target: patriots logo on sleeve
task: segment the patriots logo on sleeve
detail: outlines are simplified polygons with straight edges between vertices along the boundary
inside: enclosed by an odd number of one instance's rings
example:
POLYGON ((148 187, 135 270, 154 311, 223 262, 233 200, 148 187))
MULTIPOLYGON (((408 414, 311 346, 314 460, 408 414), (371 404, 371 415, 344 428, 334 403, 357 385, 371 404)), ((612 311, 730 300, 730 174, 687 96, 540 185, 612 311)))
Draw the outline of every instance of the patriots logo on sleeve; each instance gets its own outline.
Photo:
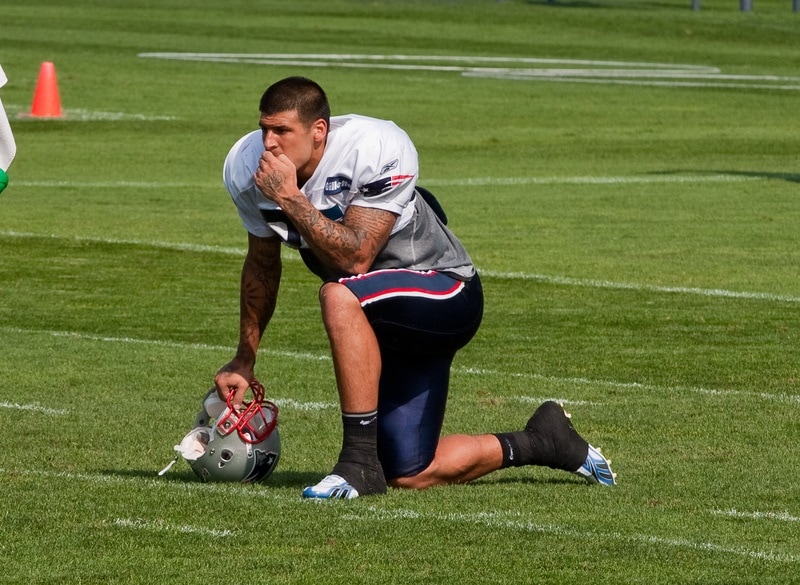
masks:
POLYGON ((394 175, 389 177, 383 178, 371 183, 365 184, 359 191, 366 197, 377 196, 401 184, 410 179, 413 179, 414 175, 394 175))

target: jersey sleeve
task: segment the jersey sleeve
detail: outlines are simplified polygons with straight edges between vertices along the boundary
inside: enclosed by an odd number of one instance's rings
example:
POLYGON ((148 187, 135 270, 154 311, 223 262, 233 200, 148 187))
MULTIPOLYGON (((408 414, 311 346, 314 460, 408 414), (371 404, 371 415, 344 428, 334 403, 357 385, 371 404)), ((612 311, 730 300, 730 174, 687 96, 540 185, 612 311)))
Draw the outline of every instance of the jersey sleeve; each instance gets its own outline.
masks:
POLYGON ((226 157, 223 167, 223 182, 236 207, 243 225, 248 232, 258 237, 270 237, 277 234, 269 227, 259 207, 259 198, 266 202, 265 198, 260 194, 255 184, 253 176, 256 170, 263 149, 263 145, 260 140, 260 131, 254 131, 240 139, 231 149, 226 157))
POLYGON ((392 124, 393 132, 375 133, 371 147, 361 149, 359 155, 363 160, 359 161, 353 183, 354 193, 349 205, 377 208, 401 215, 413 200, 416 181, 419 172, 417 152, 408 136, 401 130, 392 124))

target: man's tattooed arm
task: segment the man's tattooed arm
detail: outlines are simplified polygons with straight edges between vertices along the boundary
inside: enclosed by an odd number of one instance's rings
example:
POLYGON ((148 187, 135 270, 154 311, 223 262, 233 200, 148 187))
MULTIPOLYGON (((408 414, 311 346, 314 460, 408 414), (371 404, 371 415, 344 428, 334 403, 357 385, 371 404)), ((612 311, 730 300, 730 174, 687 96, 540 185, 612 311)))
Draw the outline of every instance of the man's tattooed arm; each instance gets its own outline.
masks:
POLYGON ((271 238, 260 238, 248 233, 248 251, 242 269, 240 293, 240 339, 236 358, 246 363, 254 363, 259 344, 264 331, 274 312, 276 303, 282 268, 280 253, 280 241, 277 237, 271 238))
POLYGON ((317 258, 336 272, 344 274, 361 274, 367 272, 386 243, 395 224, 397 216, 391 212, 372 208, 353 206, 348 207, 341 224, 324 217, 301 193, 300 197, 282 201, 282 206, 317 258))

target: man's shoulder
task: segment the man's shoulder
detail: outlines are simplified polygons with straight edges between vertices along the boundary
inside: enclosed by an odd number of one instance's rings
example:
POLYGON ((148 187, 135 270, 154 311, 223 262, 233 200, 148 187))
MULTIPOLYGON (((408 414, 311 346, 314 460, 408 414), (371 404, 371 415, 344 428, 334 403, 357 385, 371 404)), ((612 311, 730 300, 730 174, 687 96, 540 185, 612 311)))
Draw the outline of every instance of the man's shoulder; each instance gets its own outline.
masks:
POLYGON ((246 134, 237 140, 231 148, 226 159, 230 159, 244 155, 256 156, 260 158, 261 153, 264 149, 260 130, 255 130, 246 134))
POLYGON ((378 152, 384 149, 405 148, 413 145, 407 133, 392 121, 354 114, 331 117, 331 131, 329 135, 330 144, 336 149, 354 149, 378 152))
POLYGON ((380 135, 384 133, 392 134, 396 133, 405 136, 405 132, 393 121, 356 114, 348 114, 344 115, 331 117, 331 132, 346 135, 380 135))
POLYGON ((231 148, 225 160, 223 168, 223 179, 230 193, 241 192, 251 183, 253 174, 264 149, 260 130, 256 130, 241 137, 231 148))

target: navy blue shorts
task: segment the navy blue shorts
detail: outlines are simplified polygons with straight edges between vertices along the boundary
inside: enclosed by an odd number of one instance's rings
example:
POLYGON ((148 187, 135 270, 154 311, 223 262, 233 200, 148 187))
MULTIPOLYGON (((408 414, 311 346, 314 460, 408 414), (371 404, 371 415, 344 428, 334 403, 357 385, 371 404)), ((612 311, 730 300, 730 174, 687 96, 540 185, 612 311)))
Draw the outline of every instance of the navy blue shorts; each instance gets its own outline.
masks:
POLYGON ((455 352, 470 341, 480 325, 483 311, 483 292, 477 273, 468 283, 434 271, 423 272, 398 269, 380 271, 338 280, 357 296, 380 344, 382 359, 378 412, 378 453, 387 479, 415 475, 428 467, 434 457, 443 422, 448 392, 450 368, 455 352))

